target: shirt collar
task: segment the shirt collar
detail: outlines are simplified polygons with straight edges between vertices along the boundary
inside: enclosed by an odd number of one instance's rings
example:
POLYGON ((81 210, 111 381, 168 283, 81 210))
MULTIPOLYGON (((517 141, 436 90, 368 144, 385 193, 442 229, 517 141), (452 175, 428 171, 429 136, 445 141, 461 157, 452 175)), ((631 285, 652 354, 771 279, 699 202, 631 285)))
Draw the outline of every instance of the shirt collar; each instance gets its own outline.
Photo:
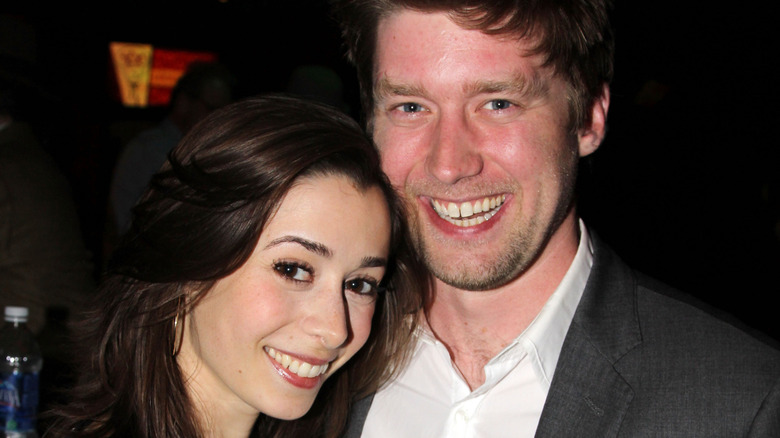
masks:
POLYGON ((525 346, 529 353, 536 356, 536 370, 540 379, 548 388, 553 376, 564 340, 586 285, 593 262, 593 248, 587 229, 581 219, 579 222, 580 240, 577 252, 570 267, 559 285, 531 324, 517 339, 525 346))
MULTIPOLYGON (((531 324, 511 343, 488 363, 486 369, 497 366, 503 369, 496 375, 495 380, 500 379, 524 357, 530 356, 539 381, 548 389, 553 376, 564 340, 586 285, 593 262, 593 247, 584 221, 579 220, 580 239, 577 251, 571 265, 558 286, 531 324)), ((430 345, 440 345, 444 355, 446 350, 430 331, 426 324, 419 324, 416 331, 419 342, 430 345)), ((423 345, 418 344, 418 350, 423 345)))

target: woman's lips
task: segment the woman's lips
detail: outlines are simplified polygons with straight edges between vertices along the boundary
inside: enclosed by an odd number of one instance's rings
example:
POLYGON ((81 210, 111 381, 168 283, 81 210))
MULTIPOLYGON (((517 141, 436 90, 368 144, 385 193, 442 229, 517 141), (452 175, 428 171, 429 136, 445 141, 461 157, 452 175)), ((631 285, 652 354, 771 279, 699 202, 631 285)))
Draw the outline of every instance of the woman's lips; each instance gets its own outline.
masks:
POLYGON ((308 389, 315 387, 320 382, 321 378, 328 370, 330 363, 329 361, 317 361, 321 363, 312 363, 279 351, 271 347, 264 347, 265 351, 271 360, 272 364, 276 368, 280 375, 293 385, 303 388, 308 389))

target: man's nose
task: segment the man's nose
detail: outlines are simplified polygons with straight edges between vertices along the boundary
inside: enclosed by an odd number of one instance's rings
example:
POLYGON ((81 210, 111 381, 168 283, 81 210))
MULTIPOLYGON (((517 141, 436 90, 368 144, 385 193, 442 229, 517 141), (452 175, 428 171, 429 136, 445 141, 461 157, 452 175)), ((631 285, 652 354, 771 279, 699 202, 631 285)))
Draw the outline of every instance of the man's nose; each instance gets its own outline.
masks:
POLYGON ((433 177, 445 184, 453 184, 462 179, 477 175, 483 170, 483 160, 478 150, 477 136, 465 115, 459 114, 445 114, 439 119, 432 137, 429 152, 426 158, 426 170, 433 177))
POLYGON ((326 289, 316 291, 316 297, 310 302, 303 321, 303 328, 306 333, 314 337, 328 349, 335 349, 340 347, 348 340, 350 329, 348 308, 343 293, 343 285, 339 283, 338 287, 331 286, 326 289))

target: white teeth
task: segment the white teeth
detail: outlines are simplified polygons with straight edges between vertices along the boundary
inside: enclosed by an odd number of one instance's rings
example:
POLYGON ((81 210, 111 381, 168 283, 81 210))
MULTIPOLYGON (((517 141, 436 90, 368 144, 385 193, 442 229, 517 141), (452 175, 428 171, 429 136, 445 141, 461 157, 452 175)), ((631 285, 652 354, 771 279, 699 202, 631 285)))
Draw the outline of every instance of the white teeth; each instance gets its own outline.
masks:
POLYGON ((475 202, 465 202, 458 205, 452 202, 446 203, 439 202, 438 200, 433 200, 432 206, 439 216, 457 226, 465 227, 478 225, 492 218, 501 207, 506 199, 505 194, 493 197, 487 197, 475 202), (471 217, 478 214, 480 216, 471 217))
MULTIPOLYGON (((465 218, 466 217, 472 216, 474 213, 474 209, 471 203, 465 202, 461 204, 460 209, 461 216, 465 218)), ((476 203, 481 205, 481 203, 480 202, 476 203)))
POLYGON ((315 365, 292 358, 287 354, 283 354, 270 347, 264 347, 266 353, 285 368, 301 377, 313 378, 325 373, 329 366, 329 364, 315 365))
POLYGON ((453 218, 456 218, 460 217, 460 212, 456 204, 452 203, 449 203, 448 208, 448 215, 453 218))
POLYGON ((282 356, 281 354, 277 353, 276 355, 277 361, 279 361, 285 368, 289 367, 289 366, 292 361, 292 359, 287 355, 286 354, 282 356), (281 360, 278 359, 281 357, 281 360))

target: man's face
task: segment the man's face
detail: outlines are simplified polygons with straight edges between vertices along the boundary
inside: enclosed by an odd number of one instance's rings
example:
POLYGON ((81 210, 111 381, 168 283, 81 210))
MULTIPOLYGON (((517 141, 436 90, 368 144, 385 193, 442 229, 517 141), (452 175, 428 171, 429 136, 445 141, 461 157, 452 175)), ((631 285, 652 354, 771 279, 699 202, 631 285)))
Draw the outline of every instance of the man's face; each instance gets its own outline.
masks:
MULTIPOLYGON (((437 279, 461 289, 484 290, 504 285, 526 270, 556 238, 563 220, 573 218, 572 199, 579 156, 594 151, 603 134, 584 129, 574 133, 569 127, 569 106, 566 83, 542 65, 542 57, 528 55, 529 42, 492 36, 459 27, 443 13, 400 11, 382 20, 378 27, 373 116, 373 135, 382 156, 384 170, 412 203, 411 221, 416 245, 437 279)), ((576 231, 564 230, 576 242, 576 231)))

